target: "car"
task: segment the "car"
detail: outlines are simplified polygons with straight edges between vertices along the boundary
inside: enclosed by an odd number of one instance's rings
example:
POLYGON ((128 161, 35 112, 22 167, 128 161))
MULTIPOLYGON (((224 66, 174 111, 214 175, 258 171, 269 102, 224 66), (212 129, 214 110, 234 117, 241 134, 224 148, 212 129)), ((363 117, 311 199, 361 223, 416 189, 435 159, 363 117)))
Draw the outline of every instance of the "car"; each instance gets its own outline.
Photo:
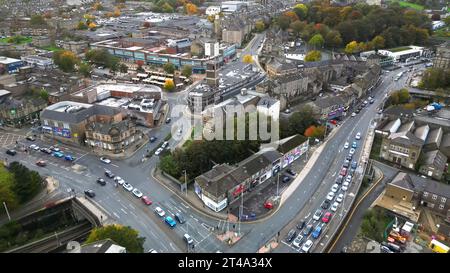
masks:
POLYGON ((300 248, 300 244, 301 244, 304 238, 304 236, 300 234, 300 235, 297 236, 293 242, 292 245, 297 248, 300 248))
POLYGON ((123 188, 130 192, 133 190, 133 186, 131 186, 131 184, 125 182, 122 186, 123 188))
POLYGON ((287 169, 286 172, 287 173, 292 176, 296 176, 297 174, 291 169, 287 169))
POLYGON ((352 175, 350 174, 349 173, 345 179, 345 182, 350 183, 352 179, 352 175))
POLYGON ((177 134, 179 137, 182 133, 182 129, 180 129, 182 128, 178 129, 177 134))
POLYGON ((53 151, 48 148, 43 147, 43 148, 40 149, 40 151, 47 154, 51 154, 52 152, 53 151))
POLYGON ((342 168, 339 174, 343 176, 345 176, 347 174, 347 170, 344 166, 344 168, 342 168))
POLYGON ((51 150, 54 152, 60 152, 61 150, 56 146, 51 146, 50 149, 51 150))
POLYGON ((147 254, 148 253, 158 253, 155 249, 152 249, 148 250, 147 254))
POLYGON ((380 114, 384 113, 383 112, 382 108, 381 110, 380 108, 377 113, 380 114))
POLYGON ((158 206, 159 207, 156 207, 154 211, 155 211, 155 213, 161 217, 164 217, 165 216, 165 212, 158 206))
POLYGON ((324 216, 322 218, 322 222, 327 223, 329 222, 332 216, 332 213, 328 212, 326 212, 324 216))
POLYGON ((306 237, 307 236, 311 233, 313 229, 313 225, 311 224, 309 224, 309 226, 308 224, 303 232, 303 235, 306 237))
POLYGON ((341 203, 343 201, 344 195, 345 194, 341 193, 337 196, 336 201, 336 202, 341 203))
POLYGON ((46 162, 43 160, 38 160, 36 163, 37 166, 44 167, 46 166, 46 162))
POLYGON ((171 122, 171 118, 167 118, 165 122, 167 123, 167 124, 171 122))
POLYGON ((91 198, 94 198, 95 196, 95 192, 93 190, 89 189, 90 190, 86 190, 84 191, 85 195, 91 198))
POLYGON ((329 192, 326 198, 327 200, 332 201, 334 199, 335 193, 333 192, 329 192))
POLYGON ((56 158, 60 158, 64 157, 64 154, 62 152, 56 151, 54 153, 53 151, 53 156, 58 157, 56 158))
POLYGON ((330 204, 329 200, 324 200, 321 205, 321 208, 326 210, 327 209, 329 208, 330 204))
POLYGON ((338 184, 334 184, 331 189, 332 192, 335 193, 339 190, 339 185, 338 184))
POLYGON ((336 212, 339 205, 339 201, 338 203, 337 201, 333 203, 330 209, 331 211, 336 212))
POLYGON ((323 210, 320 209, 316 210, 316 211, 313 216, 313 220, 314 220, 318 221, 322 215, 322 211, 323 210))
POLYGON ((36 147, 38 151, 40 149, 39 146, 35 145, 37 144, 33 144, 29 146, 29 149, 36 150, 36 147))
POLYGON ((125 182, 125 180, 118 176, 115 176, 114 179, 114 181, 120 185, 123 185, 125 182))
POLYGON ((351 115, 351 117, 355 117, 356 116, 356 112, 353 112, 351 115))
POLYGON ((153 154, 158 155, 163 151, 163 148, 158 148, 155 152, 155 153, 153 154))
POLYGON ((65 158, 65 160, 69 161, 73 161, 76 159, 71 155, 67 155, 63 158, 65 158))
POLYGON ((353 161, 351 165, 352 170, 353 169, 356 169, 357 167, 357 162, 355 161, 353 161))
POLYGON ((346 182, 344 182, 341 188, 343 191, 347 191, 348 189, 349 184, 346 180, 346 182))
POLYGON ((111 160, 105 157, 100 157, 100 161, 106 164, 110 164, 111 162, 111 160))
POLYGON ((143 203, 147 205, 151 205, 152 203, 152 201, 146 196, 144 196, 140 199, 142 199, 143 203))
POLYGON ((343 165, 343 169, 344 168, 348 169, 350 165, 350 161, 346 160, 343 165))
POLYGON ((163 142, 163 143, 161 147, 162 148, 164 149, 169 143, 170 142, 167 141, 163 142))
POLYGON ((8 149, 6 152, 6 154, 7 154, 11 156, 14 156, 18 153, 16 151, 12 149, 8 149))
POLYGON ((292 179, 288 176, 282 176, 282 181, 283 183, 287 183, 292 179))
POLYGON ((383 253, 394 253, 393 251, 386 246, 382 245, 384 246, 381 246, 380 251, 383 253))
POLYGON ((288 233, 286 237, 286 241, 289 242, 291 242, 293 239, 294 241, 294 239, 297 234, 296 230, 295 229, 291 229, 288 233))
POLYGON ((354 113, 357 114, 359 113, 361 109, 357 108, 354 113))
POLYGON ((115 176, 110 170, 106 170, 104 174, 109 178, 114 178, 115 176))
POLYGON ((156 141, 157 137, 153 136, 150 138, 150 142, 152 143, 156 141))
POLYGON ((176 213, 175 215, 175 219, 181 224, 185 223, 186 221, 184 216, 180 213, 176 213))
POLYGON ((352 143, 352 148, 357 148, 357 143, 355 142, 352 143))
POLYGON ((347 160, 351 161, 353 157, 353 155, 352 154, 348 154, 346 158, 346 160, 347 160))
POLYGON ((103 186, 107 185, 106 184, 106 181, 102 178, 98 178, 97 181, 97 183, 103 186))
POLYGON ((355 153, 355 149, 353 148, 351 148, 349 152, 349 154, 353 155, 355 153))
POLYGON ((376 101, 374 99, 370 99, 369 102, 371 104, 372 104, 376 101))
POLYGON ((308 253, 313 244, 312 240, 309 240, 302 246, 301 250, 306 253, 308 253))
POLYGON ((343 177, 344 176, 340 175, 336 178, 335 183, 335 184, 339 184, 338 185, 342 184, 343 177))
POLYGON ((33 136, 27 136, 26 139, 27 140, 31 141, 35 141, 37 139, 33 136))
POLYGON ((368 103, 368 101, 366 100, 362 103, 365 105, 369 104, 368 103))
POLYGON ((131 192, 138 198, 141 198, 143 195, 143 193, 136 188, 131 192))
POLYGON ((349 143, 347 142, 345 142, 344 147, 344 149, 348 149, 349 147, 349 143))
POLYGON ((301 230, 305 227, 305 223, 306 224, 304 220, 302 220, 298 222, 296 226, 297 228, 297 229, 301 230))
POLYGON ((194 242, 191 236, 186 233, 183 235, 183 237, 184 241, 189 245, 193 244, 194 242))
POLYGON ((320 235, 322 231, 322 226, 320 223, 319 226, 318 224, 312 233, 312 237, 315 239, 317 239, 320 235))
POLYGON ((165 218, 165 222, 172 228, 174 228, 176 226, 176 222, 174 221, 172 217, 168 216, 165 218))

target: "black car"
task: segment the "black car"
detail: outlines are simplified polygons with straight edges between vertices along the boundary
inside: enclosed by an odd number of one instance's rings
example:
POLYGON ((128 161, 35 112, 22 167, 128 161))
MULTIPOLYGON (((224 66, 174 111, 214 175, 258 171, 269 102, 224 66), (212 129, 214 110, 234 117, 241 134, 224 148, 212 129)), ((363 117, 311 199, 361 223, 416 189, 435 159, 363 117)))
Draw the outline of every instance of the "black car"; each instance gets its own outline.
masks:
POLYGON ((287 169, 286 172, 287 173, 290 175, 295 176, 296 176, 296 173, 290 169, 287 169))
POLYGON ((339 185, 342 183, 343 177, 344 176, 340 175, 336 178, 335 183, 339 185))
POLYGON ((328 200, 324 200, 321 206, 322 209, 328 209, 330 205, 330 201, 328 200))
POLYGON ((167 118, 166 121, 167 124, 171 122, 171 118, 167 118))
POLYGON ((102 178, 98 178, 97 181, 97 183, 103 186, 107 185, 106 184, 106 181, 102 178))
POLYGON ((295 238, 297 234, 296 230, 292 229, 291 229, 288 233, 286 237, 286 241, 289 242, 290 242, 295 238))
POLYGON ((313 229, 313 225, 312 224, 308 224, 310 225, 307 225, 306 229, 303 231, 303 235, 306 236, 307 236, 311 233, 313 229))
POLYGON ((37 139, 33 136, 27 136, 26 139, 30 141, 34 141, 37 139))
POLYGON ((84 191, 85 195, 91 198, 94 198, 95 196, 95 192, 92 190, 88 190, 84 191))
POLYGON ((175 219, 181 224, 185 223, 186 221, 184 217, 181 213, 176 213, 175 215, 175 219))
POLYGON ((354 110, 356 111, 354 112, 358 114, 360 111, 359 107, 358 109, 354 110))
POLYGON ((150 141, 152 144, 155 140, 156 142, 157 137, 153 136, 150 138, 150 141))
POLYGON ((115 176, 111 171, 107 170, 106 169, 105 174, 108 178, 114 178, 115 176))
POLYGON ((346 160, 351 161, 352 159, 352 155, 349 154, 346 158, 346 160))
POLYGON ((306 224, 304 220, 300 220, 302 221, 299 221, 297 225, 296 224, 297 229, 301 230, 302 229, 304 228, 305 224, 306 224))
POLYGON ((291 179, 289 176, 283 176, 282 178, 282 182, 285 183, 289 182, 291 179))
POLYGON ((15 150, 9 149, 6 151, 6 154, 13 156, 17 154, 17 152, 15 150))

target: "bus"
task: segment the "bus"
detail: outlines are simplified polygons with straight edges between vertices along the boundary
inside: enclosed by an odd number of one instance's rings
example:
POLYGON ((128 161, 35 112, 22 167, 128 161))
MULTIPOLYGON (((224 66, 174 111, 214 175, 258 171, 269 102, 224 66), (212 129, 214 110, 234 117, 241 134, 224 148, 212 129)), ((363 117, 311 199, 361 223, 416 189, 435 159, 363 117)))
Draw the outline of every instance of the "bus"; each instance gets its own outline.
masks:
POLYGON ((397 81, 402 77, 404 72, 402 71, 403 72, 398 73, 395 78, 394 80, 397 81))
POLYGON ((442 243, 438 241, 433 239, 430 243, 429 246, 430 250, 431 248, 433 252, 438 253, 449 253, 450 248, 442 243))

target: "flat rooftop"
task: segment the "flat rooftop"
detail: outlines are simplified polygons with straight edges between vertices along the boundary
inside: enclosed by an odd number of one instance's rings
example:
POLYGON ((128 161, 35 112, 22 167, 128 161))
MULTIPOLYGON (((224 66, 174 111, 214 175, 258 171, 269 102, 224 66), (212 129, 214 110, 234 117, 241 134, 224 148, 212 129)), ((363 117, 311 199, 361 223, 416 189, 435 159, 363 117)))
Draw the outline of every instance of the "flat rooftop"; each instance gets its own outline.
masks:
POLYGON ((93 106, 94 105, 89 104, 76 102, 70 101, 64 101, 53 104, 47 107, 46 110, 49 110, 57 112, 66 112, 67 109, 76 109, 80 110, 83 109, 87 109, 93 106))

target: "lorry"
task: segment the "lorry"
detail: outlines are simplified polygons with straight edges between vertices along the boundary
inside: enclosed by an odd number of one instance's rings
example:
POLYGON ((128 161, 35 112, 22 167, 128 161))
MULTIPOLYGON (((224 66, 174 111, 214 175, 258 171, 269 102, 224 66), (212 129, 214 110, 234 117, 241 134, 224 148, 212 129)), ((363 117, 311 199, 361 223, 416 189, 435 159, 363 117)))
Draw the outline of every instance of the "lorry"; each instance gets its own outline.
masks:
POLYGON ((429 247, 433 252, 438 253, 449 253, 450 248, 444 244, 434 239, 430 242, 429 247))

